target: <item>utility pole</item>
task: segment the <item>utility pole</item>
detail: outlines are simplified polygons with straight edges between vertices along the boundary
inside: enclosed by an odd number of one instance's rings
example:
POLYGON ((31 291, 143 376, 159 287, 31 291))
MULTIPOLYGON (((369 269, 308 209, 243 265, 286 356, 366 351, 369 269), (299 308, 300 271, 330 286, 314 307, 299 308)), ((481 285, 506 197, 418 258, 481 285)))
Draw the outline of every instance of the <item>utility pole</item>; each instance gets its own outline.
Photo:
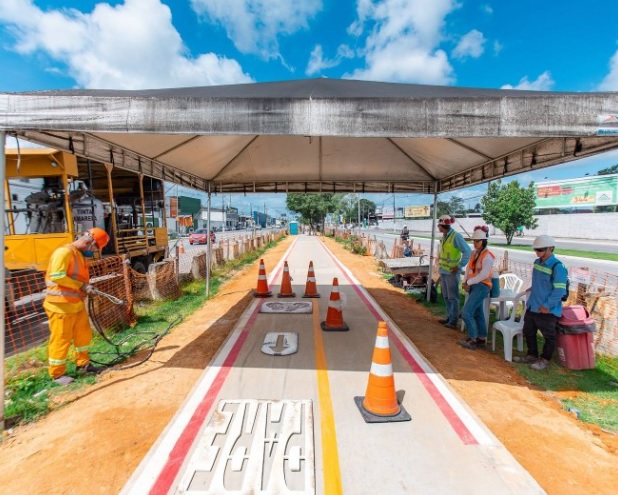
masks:
POLYGON ((396 216, 396 199, 394 191, 393 194, 393 232, 396 232, 395 222, 396 216))
POLYGON ((225 214, 225 209, 224 196, 222 193, 222 232, 226 231, 225 230, 226 219, 225 214))

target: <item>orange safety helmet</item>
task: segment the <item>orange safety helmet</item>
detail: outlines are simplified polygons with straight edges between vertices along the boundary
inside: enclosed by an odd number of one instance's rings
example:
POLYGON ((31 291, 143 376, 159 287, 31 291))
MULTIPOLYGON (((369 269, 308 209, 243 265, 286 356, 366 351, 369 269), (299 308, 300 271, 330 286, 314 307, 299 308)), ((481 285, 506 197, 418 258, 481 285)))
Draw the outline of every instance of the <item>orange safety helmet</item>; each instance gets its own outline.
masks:
POLYGON ((110 239, 110 236, 103 229, 95 227, 96 228, 91 228, 87 231, 90 236, 95 242, 97 244, 98 248, 102 250, 108 243, 110 239))

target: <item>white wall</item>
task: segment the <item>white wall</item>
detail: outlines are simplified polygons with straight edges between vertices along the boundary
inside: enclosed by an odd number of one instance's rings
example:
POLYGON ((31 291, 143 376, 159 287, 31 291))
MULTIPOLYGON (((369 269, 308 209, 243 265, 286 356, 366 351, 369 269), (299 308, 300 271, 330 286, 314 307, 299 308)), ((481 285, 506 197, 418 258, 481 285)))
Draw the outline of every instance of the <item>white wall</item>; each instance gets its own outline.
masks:
MULTIPOLYGON (((534 236, 545 234, 560 238, 574 238, 598 240, 618 240, 618 213, 579 213, 575 214, 543 215, 536 217, 539 226, 533 230, 525 229, 525 236, 534 236)), ((420 232, 431 233, 432 220, 396 220, 394 229, 399 233, 405 224, 411 232, 420 232)), ((471 235, 475 226, 484 224, 482 218, 457 218, 455 229, 465 234, 465 230, 471 235)), ((393 221, 384 221, 379 224, 380 229, 393 229, 393 221)), ((490 231, 490 235, 501 234, 499 230, 492 227, 490 231)))

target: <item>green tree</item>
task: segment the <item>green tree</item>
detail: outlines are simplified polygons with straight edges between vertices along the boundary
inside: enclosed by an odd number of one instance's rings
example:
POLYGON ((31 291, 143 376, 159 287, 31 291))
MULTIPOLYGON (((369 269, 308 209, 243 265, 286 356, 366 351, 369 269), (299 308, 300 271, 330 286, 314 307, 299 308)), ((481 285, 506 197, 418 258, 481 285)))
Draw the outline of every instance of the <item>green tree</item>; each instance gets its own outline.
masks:
POLYGON ((527 188, 522 188, 516 179, 504 185, 498 180, 489 184, 487 195, 481 199, 483 210, 482 218, 485 222, 501 230, 506 236, 507 245, 511 244, 513 236, 520 225, 530 229, 537 227, 537 221, 534 217, 535 197, 535 189, 532 181, 527 188))
POLYGON ((464 216, 466 212, 465 204, 462 198, 456 196, 452 196, 448 201, 438 201, 437 204, 438 211, 437 216, 439 217, 446 214, 453 216, 464 216))
MULTIPOLYGON (((348 194, 341 197, 340 206, 341 210, 339 213, 344 215, 346 219, 346 222, 352 222, 354 223, 358 221, 359 213, 359 199, 357 194, 348 194)), ((376 207, 375 203, 362 197, 360 200, 360 213, 361 223, 364 219, 368 221, 369 216, 375 214, 376 207)))
POLYGON ((618 173, 618 164, 616 164, 612 166, 605 169, 602 169, 597 172, 597 175, 606 175, 618 173))
POLYGON ((287 209, 299 214, 301 222, 310 225, 313 231, 316 225, 324 223, 324 218, 327 213, 333 213, 338 212, 341 208, 342 195, 329 193, 295 193, 287 195, 286 202, 287 209))

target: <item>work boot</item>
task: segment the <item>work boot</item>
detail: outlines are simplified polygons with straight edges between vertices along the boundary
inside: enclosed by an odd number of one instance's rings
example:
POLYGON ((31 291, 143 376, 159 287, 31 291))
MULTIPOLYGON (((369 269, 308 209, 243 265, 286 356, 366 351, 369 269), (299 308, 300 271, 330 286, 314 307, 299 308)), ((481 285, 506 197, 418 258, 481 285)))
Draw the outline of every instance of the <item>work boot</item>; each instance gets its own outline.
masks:
POLYGON ((538 357, 530 355, 525 355, 527 356, 517 356, 513 357, 513 362, 520 363, 525 363, 529 364, 531 363, 535 363, 538 361, 538 357))
POLYGON ((83 366, 79 366, 76 368, 77 372, 88 373, 98 374, 102 372, 103 368, 96 367, 90 363, 87 364, 83 366))
POLYGON ((55 379, 53 379, 53 382, 57 384, 62 386, 66 386, 74 382, 74 380, 71 376, 63 375, 55 379))
POLYGON ((449 319, 447 318, 442 318, 444 319, 440 319, 437 321, 441 324, 445 324, 449 322, 449 319))
POLYGON ((533 363, 530 367, 535 370, 539 371, 547 369, 549 366, 549 362, 548 360, 543 358, 539 358, 537 362, 533 363))

